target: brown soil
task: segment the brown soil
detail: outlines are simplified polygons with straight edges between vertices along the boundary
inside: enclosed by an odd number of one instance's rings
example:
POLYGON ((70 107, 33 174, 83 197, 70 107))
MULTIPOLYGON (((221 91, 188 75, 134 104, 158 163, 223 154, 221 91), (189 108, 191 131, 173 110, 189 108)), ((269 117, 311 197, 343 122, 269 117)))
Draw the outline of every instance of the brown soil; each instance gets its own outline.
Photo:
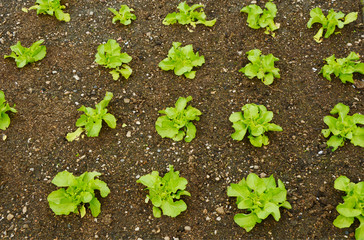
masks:
MULTIPOLYGON (((264 30, 251 30, 246 23, 246 15, 240 13, 240 9, 251 2, 244 0, 199 1, 204 4, 208 19, 217 18, 217 24, 211 28, 199 26, 192 32, 182 25, 165 26, 161 23, 167 13, 175 11, 179 1, 153 0, 128 0, 121 2, 135 9, 137 19, 129 26, 113 25, 108 7, 119 8, 120 0, 68 0, 66 12, 72 14, 70 23, 59 22, 53 17, 35 15, 35 10, 25 14, 20 8, 32 6, 35 1, 21 1, 1 0, 0 13, 1 55, 10 54, 9 47, 20 40, 25 46, 44 38, 48 56, 41 61, 18 70, 14 61, 0 58, 0 86, 10 104, 16 103, 18 114, 12 114, 10 128, 2 132, 8 138, 0 143, 0 238, 5 239, 138 239, 177 239, 352 239, 357 223, 346 229, 335 228, 332 223, 338 214, 335 209, 343 194, 332 187, 335 178, 344 174, 355 182, 363 180, 363 149, 348 143, 334 152, 327 149, 321 131, 326 126, 322 120, 338 102, 351 106, 351 113, 364 113, 363 91, 350 84, 343 84, 336 77, 331 83, 317 73, 324 63, 323 59, 333 54, 344 58, 352 51, 363 53, 362 12, 356 22, 348 25, 338 33, 318 44, 312 39, 319 27, 306 28, 310 10, 319 5, 326 12, 331 8, 347 13, 361 10, 360 0, 327 1, 323 0, 276 0, 278 15, 275 21, 281 24, 275 38, 264 34, 264 30), (235 199, 226 197, 226 187, 246 176, 250 172, 272 174, 284 182, 288 191, 288 200, 293 206, 292 210, 282 210, 282 219, 277 223, 271 216, 248 233, 233 222, 233 216, 240 211, 236 208, 235 199), (101 179, 108 183, 112 193, 102 201, 102 212, 96 220, 88 213, 82 220, 78 215, 55 216, 46 200, 48 194, 57 188, 50 182, 57 173, 66 169, 78 175, 86 171, 98 171, 103 173, 101 179), (146 194, 142 185, 136 183, 137 177, 155 170, 165 173, 168 164, 173 164, 189 182, 187 189, 193 196, 184 198, 189 209, 176 218, 163 217, 159 219, 152 218, 152 205, 143 203, 146 194), (245 139, 240 143, 229 138, 233 130, 228 118, 231 113, 240 110, 245 103, 263 104, 275 114, 273 122, 283 127, 284 132, 269 132, 270 145, 256 149, 245 139), (192 105, 202 111, 201 121, 197 122, 197 137, 190 143, 162 139, 156 132, 154 125, 159 110, 173 105, 179 96, 193 96, 192 105), (106 90, 115 94, 107 109, 119 119, 116 129, 110 129, 105 124, 98 138, 86 138, 70 143, 65 140, 65 135, 76 129, 75 123, 80 114, 76 110, 82 105, 92 107, 104 97, 106 90), (206 63, 198 69, 194 81, 158 69, 158 63, 165 58, 173 40, 192 45, 206 58, 206 63), (134 74, 126 81, 114 81, 106 69, 93 63, 97 46, 109 39, 118 39, 124 51, 133 57, 131 64, 134 74), (245 52, 255 48, 261 49, 264 55, 271 53, 280 59, 276 64, 281 70, 281 77, 268 87, 256 79, 250 80, 237 71, 248 63, 245 52), (9 214, 15 215, 8 221, 9 214), (131 137, 126 136, 130 130, 131 137)), ((266 1, 257 1, 263 7, 266 1)), ((357 81, 363 76, 355 75, 357 81)))

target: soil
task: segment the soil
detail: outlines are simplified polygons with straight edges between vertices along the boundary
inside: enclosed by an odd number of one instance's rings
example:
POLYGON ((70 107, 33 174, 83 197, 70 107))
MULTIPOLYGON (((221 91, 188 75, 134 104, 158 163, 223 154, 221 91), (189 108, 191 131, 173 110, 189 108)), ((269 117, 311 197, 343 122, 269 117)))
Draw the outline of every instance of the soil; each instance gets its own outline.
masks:
MULTIPOLYGON (((341 102, 351 107, 351 114, 364 112, 362 75, 354 75, 358 85, 342 84, 337 77, 331 83, 318 74, 326 58, 333 54, 341 58, 353 51, 363 54, 363 18, 359 0, 328 1, 324 0, 275 0, 279 11, 275 21, 281 24, 275 38, 246 26, 246 14, 240 13, 240 9, 251 2, 244 0, 202 0, 208 19, 217 18, 215 27, 198 26, 191 32, 183 25, 164 26, 161 21, 168 13, 176 11, 178 0, 107 0, 67 0, 65 12, 71 13, 71 21, 67 23, 57 21, 54 17, 36 15, 35 10, 25 14, 21 9, 33 5, 34 1, 22 1, 0 0, 0 51, 2 55, 10 54, 10 47, 20 40, 25 47, 40 39, 45 39, 48 55, 41 61, 18 70, 13 60, 0 58, 0 85, 10 105, 16 103, 17 114, 11 114, 11 126, 0 134, 8 138, 0 143, 0 239, 265 239, 353 239, 357 221, 350 228, 340 229, 331 224, 338 214, 335 208, 342 200, 343 193, 333 189, 334 179, 343 174, 355 182, 363 181, 363 149, 348 143, 333 153, 326 146, 326 140, 320 133, 325 126, 323 119, 337 103, 341 102), (233 222, 233 216, 242 211, 237 209, 234 198, 227 198, 226 187, 247 176, 251 172, 268 176, 272 174, 283 181, 288 191, 288 200, 292 205, 292 210, 281 210, 282 218, 277 222, 270 216, 248 233, 233 222), (78 215, 56 216, 49 207, 46 199, 48 194, 57 188, 50 182, 56 174, 64 169, 79 175, 85 171, 99 171, 112 191, 107 198, 101 198, 102 213, 94 219, 89 212, 82 220, 78 215), (152 205, 144 202, 146 194, 142 185, 136 183, 137 178, 154 170, 164 174, 169 164, 173 164, 189 182, 187 189, 193 196, 184 198, 189 210, 174 218, 164 216, 159 219, 152 217, 152 205), (283 127, 284 132, 269 132, 270 145, 256 149, 245 139, 240 142, 230 139, 234 129, 228 119, 232 112, 238 111, 247 103, 263 104, 274 113, 273 122, 283 127), (196 122, 197 136, 191 143, 175 142, 170 139, 163 139, 156 133, 154 125, 160 110, 173 105, 179 96, 193 96, 191 105, 202 111, 201 121, 196 122), (80 115, 76 110, 82 105, 92 107, 104 97, 106 90, 115 93, 107 109, 118 118, 116 130, 104 125, 98 138, 85 138, 70 143, 65 140, 65 135, 76 129, 75 123, 80 115), (174 41, 190 44, 206 58, 206 63, 197 69, 196 79, 190 80, 159 69, 158 63, 165 58, 174 41), (130 65, 134 72, 128 80, 114 81, 106 69, 94 63, 97 45, 115 38, 133 59, 130 65), (348 25, 319 44, 312 39, 320 27, 306 28, 310 10, 318 6, 327 11, 332 8, 345 13, 360 11, 357 21, 348 25), (276 79, 271 86, 266 86, 257 79, 249 79, 237 71, 248 63, 245 52, 255 48, 261 49, 264 55, 271 53, 280 59, 275 65, 281 70, 281 79, 276 79), (126 4, 135 9, 137 20, 128 26, 113 25, 108 7, 119 8, 120 4, 126 4)), ((262 8, 266 1, 256 1, 262 8)))

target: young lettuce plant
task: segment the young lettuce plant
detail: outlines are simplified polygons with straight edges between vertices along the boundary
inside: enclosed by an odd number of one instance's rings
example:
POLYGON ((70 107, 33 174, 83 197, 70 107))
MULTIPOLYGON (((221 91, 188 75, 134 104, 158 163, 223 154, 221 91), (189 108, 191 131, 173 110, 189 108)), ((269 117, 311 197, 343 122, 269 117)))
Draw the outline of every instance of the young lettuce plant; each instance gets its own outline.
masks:
POLYGON ((66 8, 65 6, 60 4, 60 0, 37 0, 35 5, 29 8, 29 10, 31 10, 36 9, 38 15, 41 14, 47 14, 51 16, 55 15, 55 17, 60 21, 70 22, 70 15, 67 13, 65 13, 61 10, 66 8))
POLYGON ((247 13, 248 15, 247 21, 249 25, 249 27, 255 29, 266 28, 265 34, 270 34, 270 32, 274 38, 275 35, 276 34, 272 32, 280 28, 277 26, 279 25, 274 23, 274 19, 276 16, 277 12, 277 8, 275 4, 271 0, 264 5, 266 9, 262 10, 262 8, 255 4, 248 5, 241 9, 241 12, 247 13))
POLYGON ((149 191, 149 196, 148 194, 144 202, 148 203, 150 199, 153 205, 153 214, 155 218, 160 218, 163 210, 163 215, 174 217, 178 216, 179 214, 187 209, 187 204, 182 200, 178 200, 184 195, 191 196, 189 192, 185 190, 186 186, 188 182, 185 178, 179 176, 179 171, 175 172, 173 166, 169 164, 169 172, 165 174, 163 178, 159 176, 159 171, 154 171, 150 174, 145 175, 141 177, 137 181, 137 183, 140 183, 146 186, 149 191), (179 201, 174 201, 176 199, 179 201))
POLYGON ((323 31, 326 29, 326 33, 325 33, 324 37, 327 38, 334 33, 336 26, 341 29, 347 24, 353 22, 357 19, 358 13, 359 12, 352 12, 346 15, 340 11, 338 13, 331 9, 328 14, 326 18, 321 9, 319 7, 315 7, 317 8, 312 9, 310 13, 311 18, 309 20, 307 24, 307 28, 311 28, 314 23, 318 23, 322 24, 322 26, 314 37, 314 40, 319 43, 322 42, 323 31), (344 18, 344 21, 340 21, 343 20, 344 18))
POLYGON ((159 135, 163 138, 167 137, 172 139, 175 141, 180 141, 184 138, 185 142, 191 142, 195 138, 196 132, 196 126, 190 121, 199 121, 200 119, 201 112, 197 109, 191 106, 186 107, 188 102, 192 100, 191 96, 186 98, 180 97, 175 104, 175 108, 171 107, 167 108, 158 112, 165 115, 158 118, 155 124, 156 129, 159 135))
POLYGON ((85 204, 87 204, 92 213, 93 217, 97 217, 101 211, 101 204, 95 195, 95 190, 99 190, 101 197, 105 198, 110 192, 110 190, 105 182, 94 178, 101 175, 101 173, 95 172, 86 172, 78 177, 76 177, 71 173, 67 171, 64 171, 57 174, 51 182, 58 187, 67 187, 67 189, 61 188, 49 194, 47 198, 49 205, 53 212, 57 215, 69 215, 71 212, 76 214, 80 214, 81 218, 85 216, 86 212, 85 204))
POLYGON ((349 113, 350 109, 349 107, 341 103, 339 103, 329 112, 333 115, 338 113, 339 117, 335 118, 331 116, 325 116, 324 119, 325 124, 330 128, 321 130, 325 138, 329 137, 331 133, 333 134, 327 142, 327 146, 333 148, 332 151, 335 151, 339 146, 343 146, 346 139, 349 139, 354 146, 364 147, 364 128, 356 125, 359 124, 364 125, 364 115, 362 115, 357 113, 351 116, 346 115, 349 113))
POLYGON ((16 113, 17 111, 14 107, 15 107, 15 103, 13 107, 12 108, 7 102, 6 104, 5 96, 4 92, 0 90, 0 128, 1 130, 5 130, 9 127, 10 123, 10 118, 8 114, 6 112, 10 111, 11 112, 16 113))
POLYGON ((231 114, 229 120, 233 123, 233 127, 236 131, 230 136, 235 140, 241 141, 243 139, 247 132, 250 133, 248 137, 252 145, 256 147, 262 147, 262 145, 268 145, 269 141, 268 137, 263 133, 270 131, 282 131, 282 128, 278 125, 269 122, 273 119, 273 111, 267 111, 266 107, 262 105, 251 104, 247 104, 242 107, 244 113, 240 112, 235 112, 231 114))
POLYGON ((75 141, 73 140, 77 139, 85 130, 88 137, 98 137, 102 126, 102 121, 105 121, 109 127, 114 129, 116 126, 116 118, 111 114, 110 114, 106 108, 114 95, 110 92, 106 92, 104 99, 99 103, 95 105, 95 109, 89 107, 81 106, 77 111, 82 111, 86 114, 81 115, 81 117, 77 120, 76 125, 79 128, 74 132, 67 134, 66 139, 70 142, 75 141))
POLYGON ((41 47, 41 44, 45 41, 43 40, 39 40, 31 45, 31 47, 27 48, 22 46, 20 41, 18 41, 16 45, 11 46, 10 48, 12 51, 10 55, 5 55, 4 58, 14 58, 18 68, 22 68, 23 67, 29 63, 31 63, 42 60, 46 55, 46 46, 42 45, 41 47))
POLYGON ((343 198, 345 203, 340 203, 336 208, 336 209, 340 215, 335 219, 333 223, 335 227, 342 228, 347 228, 351 226, 356 218, 358 219, 360 224, 358 228, 356 228, 355 233, 355 238, 358 240, 364 239, 364 183, 363 181, 356 184, 351 182, 350 183, 350 179, 345 176, 341 176, 336 179, 334 184, 334 188, 341 191, 343 191, 347 194, 343 198))
POLYGON ((114 80, 118 80, 121 74, 127 80, 132 73, 132 69, 125 63, 129 63, 133 58, 126 53, 121 53, 121 48, 117 42, 113 39, 109 39, 107 43, 99 45, 97 49, 98 51, 95 57, 96 57, 95 61, 100 65, 104 66, 105 68, 114 69, 110 73, 114 80))
POLYGON ((178 76, 184 75, 185 77, 190 79, 194 79, 197 71, 192 71, 193 67, 202 66, 205 62, 204 56, 199 56, 199 52, 193 53, 193 45, 187 45, 184 47, 180 47, 181 43, 177 42, 173 42, 172 47, 169 51, 167 58, 161 61, 158 66, 163 70, 167 71, 174 70, 174 73, 178 76))
POLYGON ((364 74, 364 64, 357 60, 359 60, 360 59, 359 54, 355 53, 356 52, 352 52, 345 58, 337 59, 336 60, 335 55, 333 55, 325 59, 327 63, 328 64, 324 65, 320 72, 327 80, 331 81, 331 74, 335 74, 335 76, 339 78, 343 83, 350 82, 350 83, 354 83, 353 77, 353 73, 356 72, 361 73, 359 74, 364 74))
POLYGON ((271 54, 267 55, 262 55, 260 50, 256 49, 254 49, 247 52, 248 58, 251 63, 249 63, 244 67, 239 70, 239 72, 241 72, 250 79, 256 77, 262 81, 265 85, 270 85, 274 82, 274 78, 280 78, 279 69, 274 67, 274 62, 280 60, 271 54))
POLYGON ((269 178, 259 178, 255 173, 250 173, 245 180, 244 178, 237 184, 231 184, 227 190, 227 195, 230 197, 237 197, 237 201, 236 201, 238 209, 242 209, 251 212, 248 214, 239 213, 234 216, 234 221, 248 232, 252 230, 256 224, 267 218, 271 214, 277 222, 281 216, 279 207, 283 207, 287 209, 292 209, 290 202, 286 201, 287 191, 282 181, 278 179, 278 188, 272 174, 269 178))
POLYGON ((113 17, 112 22, 114 24, 118 21, 120 21, 121 24, 126 25, 127 25, 131 24, 132 20, 136 20, 136 16, 132 13, 131 12, 135 10, 131 8, 130 8, 126 5, 121 5, 119 12, 116 9, 112 8, 108 8, 115 16, 113 17))
POLYGON ((204 5, 200 4, 195 4, 190 7, 186 2, 181 2, 178 6, 179 12, 178 13, 174 12, 167 15, 163 21, 164 26, 165 25, 169 25, 177 23, 184 25, 189 24, 193 26, 194 28, 198 24, 202 24, 208 27, 212 27, 215 23, 217 19, 215 19, 208 21, 206 19, 206 15, 203 10, 204 5), (202 10, 198 11, 194 11, 199 8, 202 10))

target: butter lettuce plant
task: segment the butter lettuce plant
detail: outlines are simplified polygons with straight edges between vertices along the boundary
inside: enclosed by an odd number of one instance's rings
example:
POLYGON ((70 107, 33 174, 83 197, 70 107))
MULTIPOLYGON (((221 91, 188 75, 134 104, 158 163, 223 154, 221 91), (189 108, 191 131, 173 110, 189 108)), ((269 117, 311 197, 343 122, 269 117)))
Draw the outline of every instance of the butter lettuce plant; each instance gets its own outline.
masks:
POLYGON ((121 6, 118 12, 115 8, 108 8, 115 16, 113 17, 112 22, 113 23, 115 24, 117 21, 121 21, 119 22, 124 25, 128 25, 131 24, 132 20, 136 20, 136 16, 132 13, 134 10, 135 9, 130 8, 126 5, 121 5, 121 6))
POLYGON ((191 96, 186 98, 180 97, 175 104, 175 108, 169 107, 164 110, 158 112, 165 115, 158 118, 155 124, 156 129, 159 135, 163 138, 167 137, 172 139, 175 141, 180 141, 184 138, 185 142, 191 142, 195 138, 196 132, 196 128, 192 121, 199 121, 200 119, 201 112, 197 109, 191 106, 186 107, 188 102, 192 100, 191 96))
POLYGON ((164 26, 165 25, 169 25, 177 23, 184 25, 189 24, 193 26, 194 28, 198 24, 202 24, 208 27, 212 27, 215 23, 217 19, 215 19, 208 21, 206 19, 206 15, 203 10, 204 5, 200 4, 195 4, 190 7, 186 2, 181 2, 177 7, 179 11, 178 13, 176 12, 171 13, 167 15, 163 21, 164 26), (199 12, 194 10, 201 8, 199 12))
POLYGON ((322 42, 322 38, 324 30, 326 30, 326 32, 323 38, 327 38, 334 33, 336 27, 342 29, 345 25, 355 21, 357 19, 358 13, 359 12, 352 12, 346 15, 340 11, 341 12, 335 12, 332 8, 328 13, 327 17, 323 14, 321 9, 319 7, 315 7, 317 8, 312 9, 310 13, 311 18, 309 20, 307 24, 308 29, 313 27, 311 26, 315 23, 320 23, 322 26, 314 37, 314 40, 319 43, 322 42))
POLYGON ((96 63, 105 67, 105 68, 114 69, 110 73, 114 80, 118 80, 121 74, 127 80, 132 73, 132 69, 125 63, 129 63, 133 58, 126 53, 121 53, 121 48, 117 42, 113 39, 109 39, 107 43, 99 45, 97 49, 96 60, 95 58, 96 63))
POLYGON ((361 73, 359 74, 364 74, 364 64, 359 61, 360 59, 359 54, 355 53, 356 52, 352 52, 345 58, 337 59, 336 60, 335 55, 333 55, 325 59, 327 63, 328 64, 324 65, 320 72, 327 80, 331 81, 331 74, 335 74, 335 76, 339 78, 343 83, 350 82, 350 83, 354 83, 353 77, 353 73, 356 72, 361 73))
POLYGON ((244 178, 237 184, 231 184, 227 190, 227 195, 230 197, 238 197, 236 202, 238 209, 242 209, 250 213, 247 214, 241 213, 234 215, 234 221, 248 232, 252 230, 257 223, 260 223, 270 215, 272 215, 277 222, 281 216, 279 207, 283 207, 287 209, 292 209, 290 202, 286 201, 287 191, 282 181, 278 179, 278 188, 272 174, 269 178, 259 178, 255 173, 250 173, 246 179, 244 178))
POLYGON ((267 111, 266 107, 262 105, 251 104, 247 104, 242 107, 242 112, 235 112, 231 114, 229 120, 233 123, 233 127, 236 131, 230 136, 235 140, 241 141, 247 133, 250 133, 248 137, 252 145, 256 147, 262 147, 262 145, 268 145, 269 141, 268 136, 265 135, 265 132, 272 131, 282 131, 281 127, 273 123, 269 123, 273 118, 273 111, 267 111))
POLYGON ((6 128, 8 128, 10 124, 10 118, 8 114, 6 112, 10 111, 11 112, 16 113, 17 111, 14 107, 15 107, 15 103, 13 107, 11 107, 10 107, 9 103, 6 103, 5 96, 4 92, 0 90, 0 129, 2 130, 6 130, 6 128))
POLYGON ((256 77, 262 81, 265 85, 270 85, 274 82, 274 78, 280 78, 279 69, 274 67, 274 62, 280 60, 271 54, 267 55, 262 55, 260 50, 258 49, 254 49, 247 52, 248 58, 251 63, 249 63, 244 67, 239 70, 239 72, 241 72, 250 79, 256 77))
POLYGON ((163 70, 167 71, 174 70, 174 73, 178 76, 183 75, 187 78, 194 79, 197 71, 192 71, 193 67, 202 66, 205 62, 204 56, 199 56, 199 52, 193 53, 193 45, 187 45, 184 47, 180 47, 181 43, 177 42, 173 42, 172 47, 169 51, 167 57, 159 63, 159 67, 163 70))
POLYGON ((358 240, 364 239, 364 183, 363 181, 356 184, 350 181, 350 179, 345 176, 341 176, 336 179, 334 184, 334 188, 341 191, 343 191, 347 194, 343 198, 345 203, 340 203, 336 208, 336 209, 340 215, 335 219, 333 223, 335 227, 342 228, 347 228, 351 226, 356 218, 358 219, 360 224, 358 228, 356 228, 355 233, 355 238, 358 240))
POLYGON ((79 128, 74 132, 67 134, 66 139, 70 142, 75 141, 73 140, 77 139, 85 130, 88 137, 95 137, 99 136, 99 133, 102 127, 102 121, 105 121, 107 125, 111 128, 116 128, 116 118, 111 114, 110 114, 106 108, 114 95, 110 92, 106 92, 104 99, 99 103, 95 105, 95 109, 88 107, 82 106, 77 110, 85 113, 77 120, 76 125, 79 128))
POLYGON ((95 190, 99 190, 101 197, 105 198, 110 192, 110 190, 105 182, 94 178, 100 176, 102 173, 94 172, 86 172, 78 177, 76 177, 71 173, 67 171, 64 171, 57 174, 51 182, 58 187, 67 187, 67 189, 61 188, 49 194, 47 198, 49 205, 53 212, 57 215, 68 215, 71 213, 80 214, 81 218, 85 216, 86 212, 85 204, 87 204, 92 213, 93 217, 97 217, 101 211, 101 204, 95 195, 95 190))
POLYGON ((173 165, 169 165, 169 172, 164 175, 164 177, 160 177, 158 171, 154 171, 150 174, 145 175, 141 177, 137 182, 142 184, 146 186, 149 193, 144 201, 147 203, 151 201, 153 205, 153 213, 154 217, 159 218, 163 214, 171 217, 175 217, 187 209, 187 205, 183 200, 179 200, 182 195, 191 196, 189 192, 185 190, 188 182, 185 178, 179 176, 179 171, 174 171, 173 165), (175 201, 176 198, 178 201, 175 201))
POLYGON ((16 45, 11 46, 10 48, 12 51, 10 55, 5 55, 4 58, 14 58, 18 68, 22 68, 23 67, 29 63, 31 63, 42 60, 46 55, 46 46, 42 45, 41 47, 41 44, 45 41, 43 40, 39 40, 32 44, 31 47, 27 48, 22 46, 20 41, 18 41, 16 45))
POLYGON ((40 14, 47 14, 52 16, 55 15, 55 17, 60 21, 70 22, 70 16, 68 13, 64 13, 62 9, 63 9, 67 8, 63 5, 61 5, 60 0, 37 0, 35 5, 29 8, 29 10, 32 10, 36 8, 38 16, 40 14))
POLYGON ((277 12, 277 8, 275 4, 270 1, 265 4, 265 9, 263 10, 262 8, 255 4, 248 5, 241 9, 241 12, 249 14, 247 20, 249 27, 255 29, 266 28, 265 34, 270 34, 270 32, 274 38, 275 35, 276 34, 272 32, 279 28, 277 24, 274 23, 274 19, 276 16, 277 12))
POLYGON ((330 128, 326 129, 322 129, 322 133, 326 139, 332 134, 332 135, 327 142, 327 146, 333 148, 332 151, 335 151, 339 146, 343 146, 346 139, 349 139, 353 145, 357 146, 364 147, 364 128, 357 126, 359 124, 364 125, 364 115, 362 115, 357 113, 351 116, 347 115, 351 109, 349 107, 341 103, 339 103, 329 112, 333 115, 338 114, 338 118, 330 116, 325 116, 324 119, 325 124, 330 128))

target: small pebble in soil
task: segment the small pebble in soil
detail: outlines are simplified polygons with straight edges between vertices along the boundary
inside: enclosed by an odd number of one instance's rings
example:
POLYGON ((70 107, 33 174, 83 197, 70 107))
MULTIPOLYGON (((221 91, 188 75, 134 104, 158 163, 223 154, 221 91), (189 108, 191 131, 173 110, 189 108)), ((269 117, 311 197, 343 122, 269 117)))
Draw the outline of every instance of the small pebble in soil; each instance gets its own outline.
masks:
POLYGON ((217 209, 216 207, 216 212, 219 214, 224 214, 225 212, 224 213, 224 208, 222 207, 218 207, 217 209))
POLYGON ((136 226, 135 231, 139 231, 140 229, 141 228, 137 227, 136 226))
POLYGON ((191 231, 191 227, 189 226, 185 226, 184 229, 186 231, 191 231))
POLYGON ((217 221, 221 221, 221 217, 217 217, 216 219, 217 221))
POLYGON ((130 99, 126 98, 124 99, 124 103, 130 103, 130 99))
POLYGON ((130 138, 131 136, 131 131, 128 131, 126 135, 126 137, 130 138))
POLYGON ((167 236, 163 238, 165 239, 163 240, 169 240, 171 239, 167 236))
POLYGON ((14 215, 10 213, 7 215, 7 220, 10 221, 14 218, 14 215))

